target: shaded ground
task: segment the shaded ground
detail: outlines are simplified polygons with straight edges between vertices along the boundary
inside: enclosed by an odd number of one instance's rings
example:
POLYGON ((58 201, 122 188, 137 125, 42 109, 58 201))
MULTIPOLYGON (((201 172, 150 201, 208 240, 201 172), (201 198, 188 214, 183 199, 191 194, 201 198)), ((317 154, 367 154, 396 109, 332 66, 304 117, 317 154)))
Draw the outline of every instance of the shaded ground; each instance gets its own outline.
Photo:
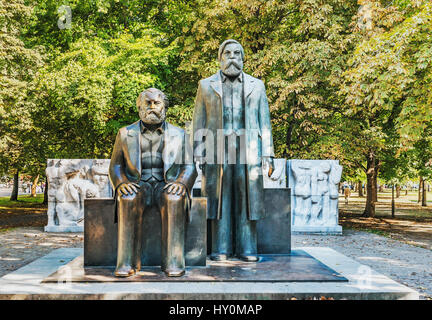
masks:
POLYGON ((340 198, 340 223, 343 227, 356 229, 370 231, 411 244, 432 250, 432 203, 428 203, 428 207, 423 207, 417 203, 417 193, 402 194, 400 198, 396 199, 395 208, 396 206, 395 218, 391 218, 391 194, 389 190, 387 192, 378 194, 378 202, 376 205, 376 216, 373 218, 366 218, 361 216, 365 206, 365 198, 360 198, 357 196, 350 197, 348 205, 344 203, 344 199, 340 198))
POLYGON ((27 195, 19 196, 19 201, 15 202, 9 201, 9 197, 0 198, 0 231, 11 228, 28 226, 41 227, 47 225, 47 206, 42 204, 43 199, 43 195, 41 194, 34 198, 27 195))

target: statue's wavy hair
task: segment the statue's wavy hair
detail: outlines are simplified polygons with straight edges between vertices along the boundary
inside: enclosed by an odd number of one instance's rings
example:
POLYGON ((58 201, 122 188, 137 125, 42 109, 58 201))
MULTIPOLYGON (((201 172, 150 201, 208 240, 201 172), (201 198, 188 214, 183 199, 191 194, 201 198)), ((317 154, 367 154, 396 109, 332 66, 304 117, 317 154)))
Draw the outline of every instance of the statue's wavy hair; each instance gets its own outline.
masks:
POLYGON ((219 47, 218 54, 218 59, 220 62, 223 51, 226 46, 227 45, 233 43, 238 44, 240 47, 242 58, 243 62, 244 60, 244 50, 241 44, 237 41, 233 39, 227 39, 229 40, 225 40, 219 47))
POLYGON ((154 88, 149 88, 140 93, 136 101, 136 105, 139 110, 146 94, 149 93, 158 93, 162 98, 164 102, 164 105, 165 109, 168 109, 169 105, 169 100, 167 96, 161 90, 154 88))

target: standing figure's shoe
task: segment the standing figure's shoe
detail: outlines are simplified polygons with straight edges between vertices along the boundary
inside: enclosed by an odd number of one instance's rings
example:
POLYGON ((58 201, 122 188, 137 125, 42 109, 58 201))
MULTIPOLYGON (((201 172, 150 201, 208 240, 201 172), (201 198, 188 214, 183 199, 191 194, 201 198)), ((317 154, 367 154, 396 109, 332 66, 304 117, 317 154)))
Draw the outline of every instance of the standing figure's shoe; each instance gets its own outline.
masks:
POLYGON ((256 255, 252 254, 241 254, 237 257, 242 260, 246 262, 257 262, 259 259, 260 258, 256 255))
POLYGON ((116 277, 127 277, 131 276, 135 274, 135 270, 130 266, 122 266, 118 268, 117 267, 114 273, 116 277))
POLYGON ((183 269, 168 269, 163 272, 169 277, 179 277, 184 275, 185 274, 185 270, 183 269))
POLYGON ((227 254, 215 253, 213 253, 210 255, 210 259, 214 261, 224 261, 228 260, 229 255, 227 254))

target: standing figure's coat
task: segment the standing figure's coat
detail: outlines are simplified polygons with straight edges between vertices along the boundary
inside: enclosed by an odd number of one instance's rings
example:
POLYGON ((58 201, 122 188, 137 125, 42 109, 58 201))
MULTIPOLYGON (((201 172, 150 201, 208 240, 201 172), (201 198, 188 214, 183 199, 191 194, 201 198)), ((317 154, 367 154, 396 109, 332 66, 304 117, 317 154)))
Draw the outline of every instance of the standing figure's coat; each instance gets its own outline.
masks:
MULTIPOLYGON (((202 192, 208 199, 209 211, 209 219, 220 219, 222 205, 221 201, 223 173, 222 166, 219 160, 223 158, 223 147, 216 145, 218 131, 223 128, 222 79, 219 71, 208 78, 201 80, 198 87, 193 118, 193 130, 196 140, 201 129, 207 129, 212 137, 206 136, 206 154, 204 154, 203 149, 199 147, 202 141, 194 141, 195 158, 207 158, 206 163, 203 167, 202 192), (209 155, 210 144, 214 145, 213 157, 209 155), (218 206, 216 211, 212 206, 218 206)), ((246 139, 245 143, 247 167, 247 190, 248 206, 247 211, 249 220, 259 220, 265 216, 263 193, 262 157, 274 157, 273 140, 271 132, 271 126, 268 102, 265 91, 265 87, 263 82, 243 72, 244 86, 245 125, 246 139)))

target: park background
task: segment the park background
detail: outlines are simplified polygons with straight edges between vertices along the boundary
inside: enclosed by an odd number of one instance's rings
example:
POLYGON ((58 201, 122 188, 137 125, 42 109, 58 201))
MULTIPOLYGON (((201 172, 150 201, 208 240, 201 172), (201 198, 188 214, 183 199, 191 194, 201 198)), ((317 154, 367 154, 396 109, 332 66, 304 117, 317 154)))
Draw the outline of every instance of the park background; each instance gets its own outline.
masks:
MULTIPOLYGON (((255 0, 217 1, 195 0, 186 1, 116 0, 0 0, 0 184, 14 186, 11 195, 0 199, 0 215, 4 221, 13 215, 37 214, 46 219, 42 195, 36 196, 36 186, 44 183, 47 158, 109 158, 117 130, 138 119, 135 102, 139 92, 151 86, 165 91, 170 98, 169 121, 180 126, 191 120, 198 81, 218 71, 217 50, 223 40, 234 37, 245 48, 245 72, 263 80, 266 86, 271 113, 276 156, 288 159, 338 159, 343 166, 343 177, 355 190, 356 196, 347 207, 341 206, 341 221, 345 224, 345 216, 372 218, 376 216, 397 217, 424 223, 432 221, 427 199, 432 171, 432 89, 432 2, 417 0, 370 1, 364 0, 309 0, 261 1, 255 0), (18 184, 33 185, 32 196, 19 196, 18 184)), ((376 228, 377 220, 368 219, 368 227, 376 228)), ((28 218, 27 223, 45 223, 28 218)), ((352 218, 347 225, 357 225, 352 218)), ((14 226, 6 223, 1 228, 14 226)))
POLYGON ((341 189, 339 223, 344 227, 343 236, 292 235, 293 246, 328 246, 420 292, 423 298, 432 299, 432 217, 430 183, 432 179, 432 36, 432 2, 423 0, 370 1, 366 0, 233 0, 195 0, 181 1, 159 0, 0 0, 0 277, 60 247, 83 247, 83 234, 44 233, 42 227, 47 224, 46 191, 35 187, 44 185, 47 158, 109 158, 117 130, 139 119, 135 103, 138 93, 149 87, 160 88, 170 97, 169 121, 182 127, 191 120, 198 81, 218 71, 217 51, 221 42, 229 38, 237 39, 245 49, 245 72, 264 80, 269 100, 276 156, 288 159, 337 159, 343 167, 342 186, 350 185, 352 191, 347 202, 341 189))

